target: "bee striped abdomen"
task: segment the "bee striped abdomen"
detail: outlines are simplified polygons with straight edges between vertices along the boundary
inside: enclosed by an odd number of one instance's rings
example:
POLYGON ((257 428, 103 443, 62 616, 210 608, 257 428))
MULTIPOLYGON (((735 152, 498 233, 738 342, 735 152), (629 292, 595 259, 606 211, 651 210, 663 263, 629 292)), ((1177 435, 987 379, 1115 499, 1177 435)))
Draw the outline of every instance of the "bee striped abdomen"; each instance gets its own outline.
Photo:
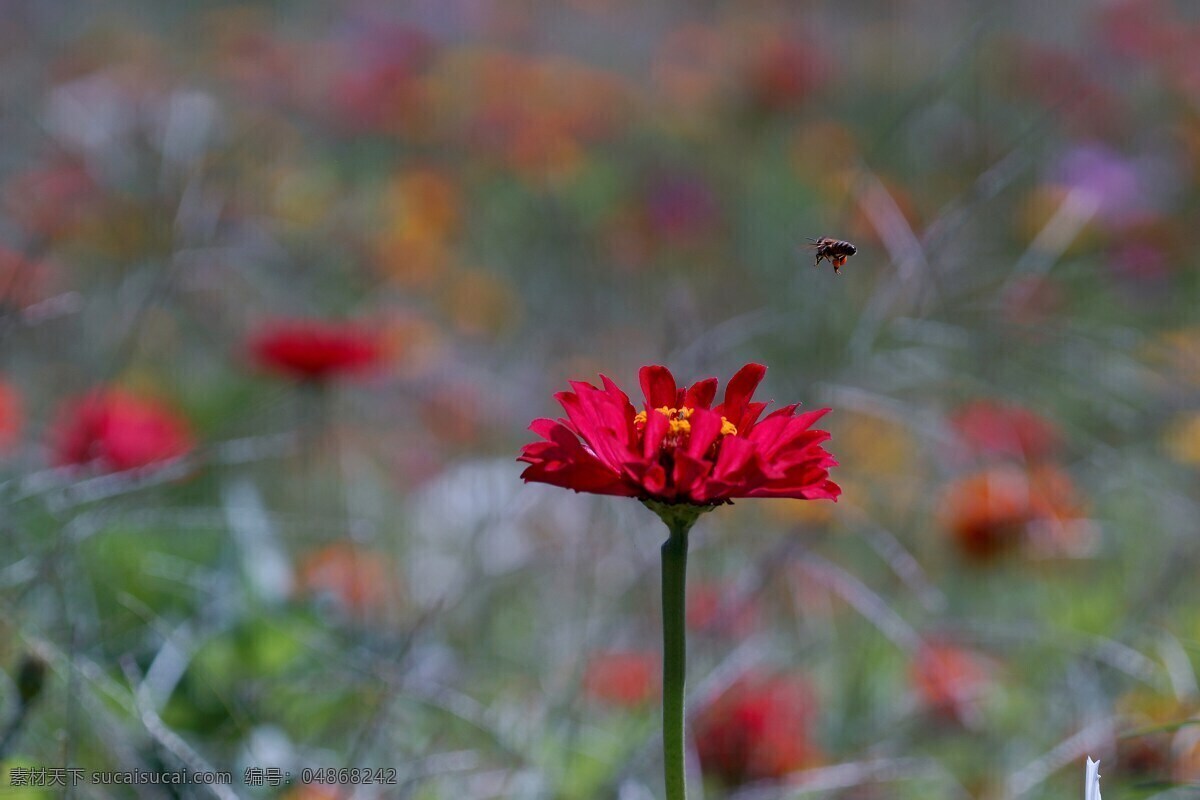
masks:
POLYGON ((824 237, 809 240, 811 246, 815 248, 815 259, 814 266, 818 268, 822 259, 828 260, 833 266, 835 273, 840 273, 840 269, 846 262, 849 257, 856 254, 857 250, 855 245, 847 241, 824 237))

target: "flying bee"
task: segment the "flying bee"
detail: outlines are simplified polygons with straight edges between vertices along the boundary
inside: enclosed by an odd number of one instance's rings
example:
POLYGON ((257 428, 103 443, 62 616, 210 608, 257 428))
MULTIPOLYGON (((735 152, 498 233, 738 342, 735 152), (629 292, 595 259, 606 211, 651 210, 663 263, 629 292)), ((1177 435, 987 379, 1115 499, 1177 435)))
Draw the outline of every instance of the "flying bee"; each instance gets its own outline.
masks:
POLYGON ((808 239, 809 243, 815 250, 815 259, 814 266, 819 267, 820 262, 824 259, 829 261, 832 265, 836 274, 840 274, 840 268, 845 265, 848 257, 855 255, 857 251, 856 246, 849 242, 826 237, 808 239))

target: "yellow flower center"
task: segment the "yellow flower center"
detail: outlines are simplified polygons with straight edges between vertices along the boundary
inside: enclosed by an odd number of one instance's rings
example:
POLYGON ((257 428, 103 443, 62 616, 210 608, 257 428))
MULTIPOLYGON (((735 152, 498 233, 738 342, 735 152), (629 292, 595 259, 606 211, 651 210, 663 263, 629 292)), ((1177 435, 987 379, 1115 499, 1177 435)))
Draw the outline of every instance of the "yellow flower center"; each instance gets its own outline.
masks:
MULTIPOLYGON (((692 415, 693 409, 687 407, 675 408, 664 406, 653 410, 667 418, 669 426, 667 434, 668 443, 677 443, 682 436, 690 434, 691 424, 688 418, 692 415)), ((720 435, 725 436, 737 434, 737 427, 722 415, 721 419, 722 425, 720 435)), ((635 425, 640 431, 647 422, 647 413, 643 411, 636 414, 634 418, 635 425)))

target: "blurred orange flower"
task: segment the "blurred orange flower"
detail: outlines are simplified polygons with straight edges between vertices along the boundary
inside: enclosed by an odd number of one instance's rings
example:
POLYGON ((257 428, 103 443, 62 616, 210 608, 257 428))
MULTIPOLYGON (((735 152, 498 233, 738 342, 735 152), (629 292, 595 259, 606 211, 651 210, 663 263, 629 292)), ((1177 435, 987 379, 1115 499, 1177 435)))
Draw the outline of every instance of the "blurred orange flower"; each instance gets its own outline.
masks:
POLYGON ((450 263, 461 214, 460 190, 452 177, 441 171, 428 168, 418 168, 401 173, 392 179, 383 202, 384 229, 375 243, 376 261, 383 272, 400 283, 415 286, 428 286, 450 263))
POLYGON ((940 509, 941 522, 963 554, 977 561, 986 561, 1009 551, 1024 549, 1028 554, 1047 557, 1079 555, 1089 550, 1095 539, 1095 527, 1084 515, 1084 509, 1076 494, 1073 482, 1067 474, 1051 466, 1041 466, 1028 470, 1000 465, 952 482, 943 493, 940 509))
POLYGON ((343 610, 354 616, 366 617, 383 613, 395 608, 398 597, 397 573, 390 559, 384 554, 363 548, 350 542, 337 542, 304 555, 297 569, 298 590, 302 593, 319 597, 329 597, 343 610))

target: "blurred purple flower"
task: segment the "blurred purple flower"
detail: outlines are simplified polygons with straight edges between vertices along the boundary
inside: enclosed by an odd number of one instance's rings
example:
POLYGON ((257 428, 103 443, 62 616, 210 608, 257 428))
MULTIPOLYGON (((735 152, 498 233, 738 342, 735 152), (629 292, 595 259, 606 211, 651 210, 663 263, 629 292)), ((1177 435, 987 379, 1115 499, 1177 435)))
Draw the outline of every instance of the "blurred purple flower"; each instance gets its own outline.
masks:
POLYGON ((1144 165, 1123 156, 1107 146, 1096 144, 1084 144, 1071 150, 1059 161, 1056 181, 1070 190, 1083 192, 1097 202, 1097 216, 1105 222, 1114 223, 1126 222, 1149 211, 1153 203, 1148 187, 1150 182, 1144 165))

